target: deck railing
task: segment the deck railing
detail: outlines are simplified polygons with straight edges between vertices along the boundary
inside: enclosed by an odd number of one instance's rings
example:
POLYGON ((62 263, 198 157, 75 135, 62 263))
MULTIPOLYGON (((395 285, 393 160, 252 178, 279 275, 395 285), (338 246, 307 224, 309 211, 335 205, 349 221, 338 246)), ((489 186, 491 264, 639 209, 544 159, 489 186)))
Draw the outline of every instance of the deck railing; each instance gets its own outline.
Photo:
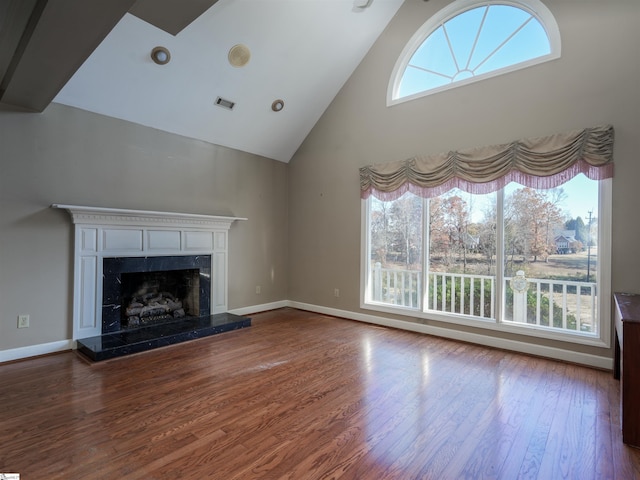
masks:
POLYGON ((582 332, 597 333, 597 284, 592 282, 566 281, 528 278, 528 287, 526 292, 519 293, 512 290, 510 286, 510 278, 505 278, 506 304, 504 320, 514 322, 582 332))
POLYGON ((414 270, 402 270, 382 268, 380 263, 375 263, 372 278, 372 301, 412 308, 421 308, 422 276, 422 272, 414 270))
MULTIPOLYGON (((421 271, 382 268, 377 262, 372 270, 371 299, 375 302, 417 309, 423 309, 423 295, 426 302, 425 310, 459 314, 482 318, 496 318, 496 280, 495 276, 437 272, 429 272, 427 279, 427 292, 423 292, 421 271)), ((514 292, 510 285, 511 277, 505 277, 503 286, 505 299, 502 308, 504 322, 526 324, 565 330, 596 333, 597 294, 596 283, 527 278, 527 290, 514 292)))
POLYGON ((495 276, 437 272, 429 272, 428 308, 437 311, 470 315, 485 318, 495 318, 495 276))

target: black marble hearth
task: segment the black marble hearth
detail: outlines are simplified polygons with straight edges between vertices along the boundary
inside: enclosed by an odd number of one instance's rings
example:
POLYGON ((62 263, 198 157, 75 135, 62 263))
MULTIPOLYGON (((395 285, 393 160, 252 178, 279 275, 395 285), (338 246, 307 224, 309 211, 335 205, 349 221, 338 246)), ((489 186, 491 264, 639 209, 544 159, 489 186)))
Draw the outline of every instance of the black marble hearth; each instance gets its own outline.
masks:
POLYGON ((81 339, 77 341, 77 351, 93 361, 98 361, 110 359, 157 348, 247 327, 251 325, 251 319, 228 313, 221 313, 198 317, 184 318, 177 321, 168 322, 135 329, 124 330, 109 333, 98 336, 81 339))

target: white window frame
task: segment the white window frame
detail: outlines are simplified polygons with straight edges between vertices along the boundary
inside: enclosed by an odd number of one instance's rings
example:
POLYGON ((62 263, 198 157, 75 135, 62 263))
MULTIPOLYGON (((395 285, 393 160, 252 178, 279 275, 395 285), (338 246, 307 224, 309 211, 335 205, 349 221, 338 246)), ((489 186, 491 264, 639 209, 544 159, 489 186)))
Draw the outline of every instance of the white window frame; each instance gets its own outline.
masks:
MULTIPOLYGON (((503 272, 498 269, 496 276, 496 318, 482 318, 465 315, 424 310, 424 299, 417 308, 390 305, 372 301, 370 285, 370 199, 361 200, 361 286, 360 305, 362 309, 426 320, 431 320, 502 332, 607 348, 611 347, 611 245, 612 179, 599 180, 598 228, 597 299, 598 330, 595 335, 544 328, 527 324, 515 324, 511 322, 503 322, 503 272)), ((423 260, 423 290, 422 295, 426 295, 427 287, 426 278, 427 274, 428 250, 424 250, 428 243, 428 233, 424 222, 422 262, 423 260)), ((498 248, 503 250, 503 229, 498 230, 498 248)), ((498 212, 502 211, 502 190, 498 194, 498 212)), ((501 259, 504 251, 497 252, 501 259)), ((499 213, 499 222, 503 214, 499 213)))
POLYGON ((529 67, 560 58, 561 54, 561 41, 559 29, 556 21, 549 9, 539 0, 498 0, 494 1, 480 0, 457 0, 438 12, 420 27, 405 46, 393 68, 387 90, 387 106, 391 106, 465 85, 529 67), (521 9, 530 13, 540 22, 547 34, 551 50, 549 54, 535 58, 445 85, 415 93, 409 96, 399 97, 399 90, 403 76, 409 62, 413 55, 429 36, 443 24, 454 17, 474 8, 489 5, 506 5, 521 9))

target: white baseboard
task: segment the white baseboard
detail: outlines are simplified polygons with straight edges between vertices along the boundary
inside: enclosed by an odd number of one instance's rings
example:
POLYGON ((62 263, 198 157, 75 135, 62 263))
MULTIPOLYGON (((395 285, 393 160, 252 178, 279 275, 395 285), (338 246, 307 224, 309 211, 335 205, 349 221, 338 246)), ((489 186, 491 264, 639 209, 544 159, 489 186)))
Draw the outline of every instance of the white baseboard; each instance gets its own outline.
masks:
POLYGON ((52 342, 44 344, 40 344, 0 351, 0 363, 23 359, 25 358, 71 350, 73 347, 73 340, 63 340, 61 341, 52 342))
POLYGON ((275 302, 251 306, 234 309, 227 311, 230 313, 243 316, 250 315, 255 313, 278 309, 290 306, 290 301, 285 300, 275 302))
POLYGON ((507 350, 559 360, 606 370, 613 370, 613 358, 588 354, 525 342, 494 337, 473 333, 393 319, 368 314, 364 314, 332 308, 297 302, 289 301, 288 306, 290 307, 353 320, 411 331, 507 350))
MULTIPOLYGON (((70 339, 60 341, 17 348, 6 350, 0 350, 0 364, 6 362, 24 359, 37 356, 71 350, 76 348, 74 341, 70 339)), ((285 301, 274 302, 231 310, 228 312, 243 316, 264 311, 287 307, 289 302, 285 301)))
MULTIPOLYGON (((286 300, 280 301, 234 309, 228 312, 239 315, 250 315, 255 313, 287 307, 296 308, 313 312, 367 323, 395 328, 502 349, 534 355, 569 362, 606 370, 613 370, 613 358, 588 354, 525 342, 494 337, 473 333, 393 319, 304 303, 286 300)), ((72 339, 0 351, 0 363, 41 355, 69 350, 74 347, 72 339)))

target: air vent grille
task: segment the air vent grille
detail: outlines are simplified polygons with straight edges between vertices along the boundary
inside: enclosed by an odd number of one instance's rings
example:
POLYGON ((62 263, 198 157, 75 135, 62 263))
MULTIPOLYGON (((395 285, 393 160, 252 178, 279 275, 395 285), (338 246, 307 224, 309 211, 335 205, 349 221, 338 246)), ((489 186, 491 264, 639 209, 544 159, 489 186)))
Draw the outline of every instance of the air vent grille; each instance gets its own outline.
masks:
POLYGON ((236 103, 229 100, 219 97, 218 96, 215 102, 215 105, 231 110, 234 108, 235 104, 236 103))

